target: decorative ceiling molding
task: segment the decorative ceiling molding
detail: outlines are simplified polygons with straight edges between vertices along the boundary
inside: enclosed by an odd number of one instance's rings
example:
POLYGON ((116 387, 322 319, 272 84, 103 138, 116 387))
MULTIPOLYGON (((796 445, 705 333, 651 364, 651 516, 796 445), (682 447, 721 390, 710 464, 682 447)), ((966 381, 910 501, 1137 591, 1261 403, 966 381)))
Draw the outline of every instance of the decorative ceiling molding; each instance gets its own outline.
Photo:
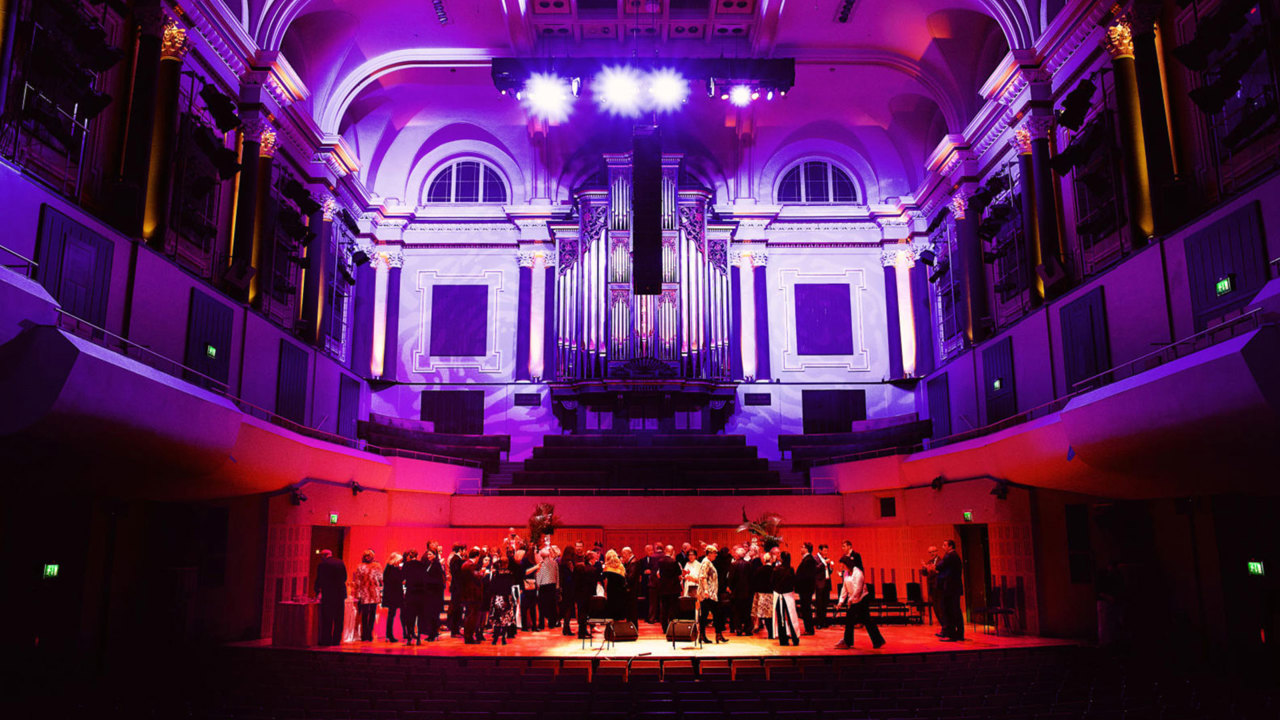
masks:
POLYGON ((505 51, 483 48, 408 48, 387 53, 366 61, 347 75, 328 97, 323 107, 318 108, 317 121, 323 133, 327 135, 338 135, 343 115, 362 90, 389 74, 406 69, 441 67, 489 67, 493 57, 505 56, 505 51))
POLYGON ((797 64, 869 66, 887 69, 906 75, 918 83, 938 106, 946 121, 949 132, 959 132, 964 126, 963 116, 955 101, 960 95, 958 89, 942 80, 943 74, 932 68, 912 58, 892 51, 876 48, 851 48, 843 50, 822 49, 807 51, 803 48, 788 48, 787 53, 795 57, 797 64))

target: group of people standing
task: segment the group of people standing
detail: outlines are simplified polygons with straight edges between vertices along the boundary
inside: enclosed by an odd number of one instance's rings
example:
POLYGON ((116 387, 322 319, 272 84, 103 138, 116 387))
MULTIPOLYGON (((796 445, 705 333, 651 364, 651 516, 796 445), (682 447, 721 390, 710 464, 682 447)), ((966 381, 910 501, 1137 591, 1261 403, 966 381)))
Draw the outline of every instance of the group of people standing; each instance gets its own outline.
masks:
MULTIPOLYGON (((842 557, 832 561, 828 546, 803 543, 797 564, 779 543, 755 539, 726 551, 713 544, 646 545, 643 554, 575 543, 562 549, 549 543, 534 549, 511 528, 509 536, 492 548, 455 544, 446 557, 440 544, 429 541, 421 556, 415 548, 392 554, 383 566, 369 549, 352 576, 352 592, 358 604, 361 641, 373 641, 377 606, 386 607, 385 640, 396 642, 396 615, 406 645, 439 640, 446 588, 450 596, 443 628, 470 645, 486 640, 504 644, 518 632, 557 629, 569 636, 590 637, 588 606, 593 597, 602 596, 606 619, 639 624, 641 618, 665 628, 691 605, 702 642, 708 642, 708 628, 713 629, 715 643, 730 642, 725 633, 748 637, 763 632, 783 645, 799 645, 801 638, 827 626, 833 585, 839 582, 837 608, 845 608, 844 637, 837 649, 853 648, 853 627, 863 625, 876 649, 885 643, 869 612, 870 594, 860 554, 845 540, 842 557)), ((933 549, 923 568, 945 640, 963 640, 963 620, 959 609, 961 565, 953 541, 947 540, 941 556, 933 549)), ((321 645, 337 644, 341 638, 346 569, 326 550, 316 577, 321 603, 321 645)))

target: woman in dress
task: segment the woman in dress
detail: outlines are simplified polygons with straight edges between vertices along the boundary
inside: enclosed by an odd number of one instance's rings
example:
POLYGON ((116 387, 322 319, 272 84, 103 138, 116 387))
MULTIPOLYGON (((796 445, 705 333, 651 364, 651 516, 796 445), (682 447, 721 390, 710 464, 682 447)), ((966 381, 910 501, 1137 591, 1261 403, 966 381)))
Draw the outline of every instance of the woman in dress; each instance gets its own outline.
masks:
MULTIPOLYGON (((393 628, 397 614, 403 607, 404 595, 403 570, 401 566, 402 558, 401 553, 393 552, 389 557, 383 572, 382 606, 387 609, 386 618, 386 641, 391 642, 397 642, 393 628)), ((405 618, 401 614, 401 623, 405 618)))
POLYGON ((382 596, 383 573, 381 564, 377 563, 373 549, 367 549, 363 555, 361 563, 353 574, 353 594, 358 605, 360 634, 361 641, 370 643, 373 639, 377 608, 382 596))
POLYGON ((774 600, 772 587, 773 557, 769 552, 759 551, 758 546, 752 550, 757 554, 750 562, 751 584, 754 600, 752 616, 757 632, 761 624, 767 629, 769 640, 774 639, 774 600))
POLYGON ((785 646, 789 643, 799 646, 799 637, 796 608, 795 573, 791 566, 789 553, 781 551, 780 547, 775 547, 770 551, 775 560, 771 577, 774 602, 774 612, 773 623, 780 645, 785 646))
POLYGON ((606 600, 606 616, 613 620, 627 620, 630 600, 630 593, 626 578, 626 569, 619 556, 614 550, 610 549, 605 555, 602 578, 606 600))
POLYGON ((516 608, 512 591, 515 580, 510 570, 511 564, 508 558, 500 557, 489 579, 486 592, 490 594, 488 609, 488 621, 492 634, 492 644, 496 645, 501 639, 502 645, 506 644, 508 635, 513 637, 516 621, 516 608))

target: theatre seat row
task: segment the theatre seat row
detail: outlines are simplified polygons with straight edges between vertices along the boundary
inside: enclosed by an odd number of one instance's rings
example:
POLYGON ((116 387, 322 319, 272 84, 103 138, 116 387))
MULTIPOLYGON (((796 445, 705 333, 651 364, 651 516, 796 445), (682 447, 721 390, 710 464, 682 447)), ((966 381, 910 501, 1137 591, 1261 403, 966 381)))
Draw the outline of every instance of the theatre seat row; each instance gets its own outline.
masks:
POLYGON ((423 423, 378 415, 374 414, 369 421, 359 421, 357 434, 371 445, 476 462, 488 473, 497 471, 503 454, 510 452, 510 435, 465 435, 446 433, 438 433, 424 429, 423 423))
POLYGON ((865 428, 845 433, 810 434, 798 435, 780 435, 778 439, 779 452, 791 454, 793 469, 799 471, 811 468, 817 461, 885 449, 916 446, 932 434, 932 423, 928 420, 912 420, 891 425, 865 428))

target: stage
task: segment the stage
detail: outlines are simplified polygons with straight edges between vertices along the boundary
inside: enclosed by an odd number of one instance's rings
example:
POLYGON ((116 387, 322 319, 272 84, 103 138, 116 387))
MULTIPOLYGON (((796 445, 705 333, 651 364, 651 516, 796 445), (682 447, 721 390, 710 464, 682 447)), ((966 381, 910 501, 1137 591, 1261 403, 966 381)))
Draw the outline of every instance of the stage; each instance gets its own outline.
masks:
MULTIPOLYGON (((305 649, 317 652, 453 658, 496 658, 565 660, 702 659, 828 658, 834 656, 883 656, 928 653, 946 653, 1074 645, 1078 642, 1022 635, 988 634, 990 628, 966 628, 966 640, 959 642, 944 642, 936 637, 937 625, 880 625, 887 645, 874 651, 865 632, 860 626, 855 632, 855 648, 841 651, 834 646, 842 639, 843 629, 835 627, 819 630, 813 636, 803 636, 799 646, 781 646, 761 633, 753 637, 727 636, 730 642, 717 644, 713 642, 700 646, 666 641, 659 627, 641 622, 639 640, 605 647, 602 642, 603 630, 597 630, 591 644, 585 645, 576 636, 566 637, 557 630, 518 633, 516 638, 494 645, 488 640, 481 644, 467 645, 460 639, 442 635, 439 640, 410 646, 378 639, 368 642, 346 640, 340 646, 286 649, 305 649)), ((239 647, 272 647, 272 640, 264 640, 233 644, 239 647)))

